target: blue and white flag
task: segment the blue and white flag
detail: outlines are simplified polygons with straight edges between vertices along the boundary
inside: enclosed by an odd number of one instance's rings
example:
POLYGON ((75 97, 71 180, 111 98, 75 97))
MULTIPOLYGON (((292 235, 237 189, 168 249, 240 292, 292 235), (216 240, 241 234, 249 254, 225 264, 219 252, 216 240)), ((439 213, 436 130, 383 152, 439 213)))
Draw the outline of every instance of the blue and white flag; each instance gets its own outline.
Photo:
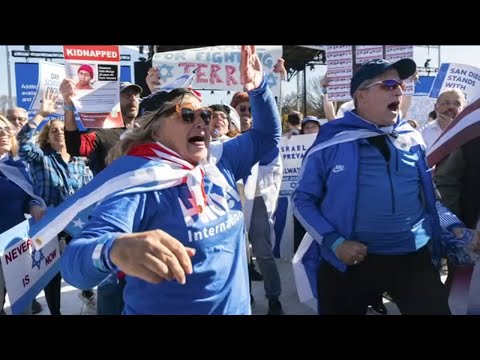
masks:
POLYGON ((165 84, 158 89, 158 91, 170 92, 175 89, 178 88, 186 88, 191 85, 192 85, 194 78, 194 77, 196 70, 194 70, 190 75, 186 74, 183 75, 179 77, 175 80, 171 82, 169 82, 165 84))
POLYGON ((53 210, 47 212, 43 218, 37 223, 36 231, 30 233, 35 248, 41 249, 54 237, 68 226, 72 220, 76 219, 78 214, 108 197, 120 192, 124 193, 146 191, 173 186, 178 183, 179 179, 188 175, 191 170, 179 170, 173 171, 170 165, 135 156, 124 156, 114 162, 98 174, 87 184, 53 210))
POLYGON ((171 171, 170 167, 162 163, 139 157, 127 156, 120 161, 114 162, 91 181, 57 207, 48 210, 44 217, 38 222, 34 224, 25 221, 15 227, 0 235, 0 251, 7 289, 13 313, 18 314, 24 311, 26 307, 59 271, 59 263, 60 255, 57 234, 67 228, 72 235, 76 235, 87 222, 86 218, 95 204, 113 194, 155 190, 175 185, 180 181, 178 177, 187 177, 189 170, 171 171), (84 216, 78 217, 85 209, 84 216))
POLYGON ((94 204, 78 213, 75 217, 66 227, 64 231, 70 235, 72 237, 74 237, 78 235, 89 221, 89 218, 96 205, 94 204))
POLYGON ((22 314, 28 306, 31 306, 32 301, 36 296, 48 283, 55 275, 59 270, 60 262, 59 264, 60 255, 58 241, 51 241, 43 248, 38 250, 33 247, 29 234, 30 231, 35 231, 36 224, 33 224, 33 219, 26 220, 5 232, 0 235, 0 250, 1 262, 7 290, 13 314, 22 314))
POLYGON ((318 310, 317 301, 318 297, 317 290, 317 276, 321 257, 319 244, 307 233, 306 233, 297 250, 293 259, 292 264, 297 292, 300 302, 305 304, 316 311, 318 310))
MULTIPOLYGON (((322 130, 318 134, 313 144, 308 150, 304 157, 303 162, 312 154, 316 152, 331 146, 370 137, 388 134, 388 138, 394 146, 402 150, 408 151, 411 147, 418 146, 425 150, 425 145, 420 133, 416 132, 405 120, 401 120, 399 116, 396 122, 393 126, 383 127, 379 127, 357 116, 354 112, 348 111, 343 118, 331 121, 322 126, 322 130)), ((297 291, 301 302, 306 304, 317 311, 317 290, 316 281, 321 259, 321 249, 319 243, 307 233, 303 239, 293 259, 293 267, 297 291)), ((433 251, 436 255, 440 253, 439 242, 434 242, 433 251)))
POLYGON ((15 305, 16 312, 23 311, 22 306, 31 302, 34 298, 54 276, 58 270, 56 262, 60 257, 58 246, 57 235, 68 226, 75 235, 85 224, 89 213, 92 207, 108 198, 119 195, 160 190, 186 183, 195 204, 202 205, 204 200, 203 175, 208 174, 209 178, 221 187, 227 187, 228 183, 216 166, 218 159, 214 156, 222 146, 211 146, 208 160, 200 165, 194 166, 180 158, 178 154, 158 143, 153 144, 142 144, 132 149, 131 154, 136 151, 138 156, 123 156, 115 161, 97 175, 87 184, 55 208, 50 209, 40 221, 29 227, 28 222, 22 224, 21 228, 13 228, 4 233, 0 239, 0 250, 3 256, 2 265, 7 266, 15 265, 15 269, 7 271, 13 280, 6 283, 9 294, 21 294, 11 303, 21 302, 15 305), (34 266, 38 267, 37 275, 24 278, 29 275, 34 266), (41 260, 48 269, 36 264, 41 260), (23 253, 21 260, 15 260, 23 253), (83 217, 77 217, 84 211, 83 217), (70 226, 71 220, 77 220, 70 226), (24 289, 17 290, 21 285, 24 289))
POLYGON ((419 145, 425 150, 425 144, 421 135, 413 130, 406 120, 401 120, 399 116, 396 122, 393 126, 379 127, 372 123, 366 121, 355 114, 354 112, 348 111, 343 118, 330 121, 323 125, 321 130, 318 134, 313 144, 304 157, 304 161, 312 154, 320 150, 336 144, 352 141, 359 139, 388 134, 394 146, 402 150, 408 150, 411 146, 419 145))

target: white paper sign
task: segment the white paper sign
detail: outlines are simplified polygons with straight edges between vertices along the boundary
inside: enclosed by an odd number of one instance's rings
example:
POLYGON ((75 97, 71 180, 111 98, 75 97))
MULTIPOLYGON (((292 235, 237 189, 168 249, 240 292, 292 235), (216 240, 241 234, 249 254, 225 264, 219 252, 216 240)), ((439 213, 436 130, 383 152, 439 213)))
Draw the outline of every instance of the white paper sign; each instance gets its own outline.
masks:
MULTIPOLYGON (((222 90, 234 92, 239 91, 243 91, 243 87, 240 82, 240 74, 239 70, 240 60, 240 46, 217 46, 157 53, 153 56, 152 62, 152 66, 158 69, 162 86, 166 86, 170 83, 185 75, 190 75, 195 69, 195 74, 192 85, 194 89, 201 90, 205 89, 212 90, 222 90)), ((275 97, 279 96, 281 83, 280 75, 272 71, 278 59, 282 57, 282 46, 256 46, 256 52, 260 59, 267 83, 275 97)))
MULTIPOLYGON (((30 110, 37 110, 37 111, 41 109, 41 102, 44 92, 48 90, 52 91, 56 94, 59 94, 59 88, 60 84, 66 76, 65 71, 64 65, 50 62, 39 62, 39 79, 38 83, 37 90, 34 100, 31 104, 30 110)), ((55 113, 62 115, 64 114, 63 107, 63 100, 60 95, 57 101, 57 107, 55 113)))
POLYGON ((439 94, 447 88, 455 88, 460 90, 465 94, 467 105, 478 99, 480 96, 480 69, 476 67, 469 65, 454 63, 445 63, 440 65, 440 68, 435 79, 429 97, 438 98, 439 94))
POLYGON ((294 254, 294 245, 293 241, 294 233, 293 210, 291 202, 291 195, 297 184, 298 175, 304 155, 308 149, 313 143, 318 134, 309 134, 307 135, 300 135, 292 136, 289 140, 285 135, 281 139, 279 145, 283 168, 283 175, 279 198, 275 218, 275 237, 274 252, 275 256, 288 259, 292 259, 294 254))
POLYGON ((120 57, 119 46, 108 45, 104 46, 97 45, 91 46, 70 46, 64 45, 64 52, 66 77, 74 82, 76 87, 76 94, 72 99, 83 126, 86 128, 112 128, 124 126, 120 106, 120 57))
POLYGON ((58 241, 49 241, 41 250, 35 250, 29 235, 29 219, 10 229, 0 235, 0 250, 1 262, 6 286, 13 314, 19 314, 25 310, 31 303, 36 296, 43 289, 59 270, 59 264, 60 254, 58 241))

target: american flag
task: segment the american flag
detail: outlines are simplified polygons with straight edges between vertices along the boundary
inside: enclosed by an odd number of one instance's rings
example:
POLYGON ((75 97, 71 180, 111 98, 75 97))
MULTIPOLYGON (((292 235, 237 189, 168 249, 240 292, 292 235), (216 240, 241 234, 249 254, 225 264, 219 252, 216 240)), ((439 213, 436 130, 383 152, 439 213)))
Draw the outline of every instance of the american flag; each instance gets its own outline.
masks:
POLYGON ((466 107, 448 126, 432 146, 427 152, 427 161, 429 166, 432 167, 436 165, 440 162, 453 151, 475 138, 480 136, 480 98, 479 98, 466 107))

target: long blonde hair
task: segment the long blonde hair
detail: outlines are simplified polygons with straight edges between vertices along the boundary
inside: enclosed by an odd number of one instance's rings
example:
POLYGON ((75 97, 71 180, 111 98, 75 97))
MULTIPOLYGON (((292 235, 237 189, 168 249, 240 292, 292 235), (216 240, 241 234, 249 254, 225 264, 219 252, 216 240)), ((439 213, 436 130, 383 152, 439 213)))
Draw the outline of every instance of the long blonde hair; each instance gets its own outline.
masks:
MULTIPOLYGON (((19 151, 19 146, 14 133, 10 138, 11 144, 10 155, 13 157, 17 156, 19 151)), ((5 116, 1 115, 0 116, 0 121, 4 122, 7 126, 12 128, 15 132, 15 127, 5 116)))
POLYGON ((105 160, 106 164, 108 165, 116 159, 123 155, 127 154, 133 146, 144 143, 155 142, 153 135, 154 131, 160 126, 158 121, 155 121, 155 117, 157 116, 157 112, 153 112, 144 116, 137 120, 142 125, 139 127, 127 130, 122 135, 119 142, 115 144, 115 146, 111 148, 105 160))
POLYGON ((144 143, 156 142, 153 136, 157 129, 161 127, 162 121, 157 121, 157 118, 167 117, 174 113, 176 108, 175 105, 181 103, 185 97, 189 97, 191 96, 198 99, 196 95, 185 89, 180 88, 169 92, 170 96, 163 94, 164 100, 166 95, 168 100, 164 101, 161 104, 157 103, 153 110, 153 111, 146 113, 136 121, 140 124, 140 127, 125 131, 121 136, 119 141, 109 152, 105 160, 106 164, 108 165, 116 159, 123 155, 127 154, 133 146, 144 143), (177 92, 181 89, 180 93, 177 92))

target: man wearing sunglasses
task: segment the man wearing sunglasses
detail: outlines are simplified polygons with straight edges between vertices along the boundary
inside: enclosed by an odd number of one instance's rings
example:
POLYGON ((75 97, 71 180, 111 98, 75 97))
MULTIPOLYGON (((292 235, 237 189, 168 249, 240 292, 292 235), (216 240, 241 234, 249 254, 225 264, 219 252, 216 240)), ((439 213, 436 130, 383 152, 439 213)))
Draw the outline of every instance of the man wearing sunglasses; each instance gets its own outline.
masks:
POLYGON ((425 162, 425 145, 421 136, 399 115, 405 80, 416 73, 416 63, 410 59, 403 59, 393 63, 380 59, 367 62, 351 78, 351 94, 356 110, 347 112, 344 117, 325 124, 314 143, 306 154, 299 174, 298 185, 292 196, 295 215, 309 233, 302 242, 303 254, 317 254, 317 268, 309 275, 317 278, 318 314, 365 314, 370 301, 376 294, 388 291, 402 314, 450 314, 447 291, 442 283, 437 269, 441 256, 441 231, 463 226, 456 217, 444 217, 448 210, 437 200, 428 166, 425 162))
POLYGON ((238 92, 233 95, 230 105, 237 111, 240 118, 240 123, 241 127, 240 131, 243 133, 251 129, 252 123, 252 117, 250 104, 248 94, 245 92, 238 92))

